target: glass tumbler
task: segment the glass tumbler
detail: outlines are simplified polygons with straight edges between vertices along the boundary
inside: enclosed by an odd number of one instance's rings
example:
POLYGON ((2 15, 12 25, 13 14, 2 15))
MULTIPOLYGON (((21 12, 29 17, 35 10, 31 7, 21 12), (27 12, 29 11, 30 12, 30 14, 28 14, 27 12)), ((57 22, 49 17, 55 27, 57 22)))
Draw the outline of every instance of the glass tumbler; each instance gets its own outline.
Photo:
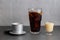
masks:
POLYGON ((41 26, 42 14, 42 8, 31 8, 29 9, 28 10, 29 16, 30 28, 30 32, 33 34, 39 34, 40 32, 41 26))

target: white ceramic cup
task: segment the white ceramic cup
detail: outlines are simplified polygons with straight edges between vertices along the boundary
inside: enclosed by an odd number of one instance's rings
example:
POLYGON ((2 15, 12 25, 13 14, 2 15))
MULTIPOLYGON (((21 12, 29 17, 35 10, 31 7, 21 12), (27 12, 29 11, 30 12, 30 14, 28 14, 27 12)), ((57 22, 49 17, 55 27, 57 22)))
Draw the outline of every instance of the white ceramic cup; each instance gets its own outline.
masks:
POLYGON ((23 32, 23 24, 16 23, 12 23, 12 31, 13 33, 17 33, 18 34, 23 32))

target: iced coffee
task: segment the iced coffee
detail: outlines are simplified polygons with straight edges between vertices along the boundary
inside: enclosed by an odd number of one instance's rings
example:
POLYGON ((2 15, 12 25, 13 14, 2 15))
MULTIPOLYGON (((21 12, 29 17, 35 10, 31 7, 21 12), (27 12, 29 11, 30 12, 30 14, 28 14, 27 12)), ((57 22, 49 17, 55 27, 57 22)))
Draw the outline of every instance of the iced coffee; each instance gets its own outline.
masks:
POLYGON ((40 32, 41 26, 42 14, 42 10, 40 9, 30 9, 29 11, 29 15, 30 27, 31 28, 30 32, 34 34, 36 34, 40 32))

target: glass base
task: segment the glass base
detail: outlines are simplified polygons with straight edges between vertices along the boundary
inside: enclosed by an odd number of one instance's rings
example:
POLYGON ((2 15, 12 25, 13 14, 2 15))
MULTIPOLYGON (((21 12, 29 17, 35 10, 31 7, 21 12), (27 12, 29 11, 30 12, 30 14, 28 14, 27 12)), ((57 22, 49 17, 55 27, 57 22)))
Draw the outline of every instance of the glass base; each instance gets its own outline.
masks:
POLYGON ((49 35, 53 35, 52 32, 48 32, 45 34, 49 35))
POLYGON ((30 31, 31 34, 39 34, 41 32, 32 32, 30 31))

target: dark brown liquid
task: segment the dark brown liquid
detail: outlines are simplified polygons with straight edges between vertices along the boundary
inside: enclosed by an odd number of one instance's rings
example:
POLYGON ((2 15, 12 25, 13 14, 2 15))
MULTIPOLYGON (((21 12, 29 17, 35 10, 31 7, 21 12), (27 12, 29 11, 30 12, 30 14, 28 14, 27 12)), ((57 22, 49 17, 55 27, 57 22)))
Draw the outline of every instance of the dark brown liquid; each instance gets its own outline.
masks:
POLYGON ((42 15, 41 15, 37 12, 29 12, 29 16, 30 24, 31 32, 39 32, 41 27, 41 23, 42 15))

